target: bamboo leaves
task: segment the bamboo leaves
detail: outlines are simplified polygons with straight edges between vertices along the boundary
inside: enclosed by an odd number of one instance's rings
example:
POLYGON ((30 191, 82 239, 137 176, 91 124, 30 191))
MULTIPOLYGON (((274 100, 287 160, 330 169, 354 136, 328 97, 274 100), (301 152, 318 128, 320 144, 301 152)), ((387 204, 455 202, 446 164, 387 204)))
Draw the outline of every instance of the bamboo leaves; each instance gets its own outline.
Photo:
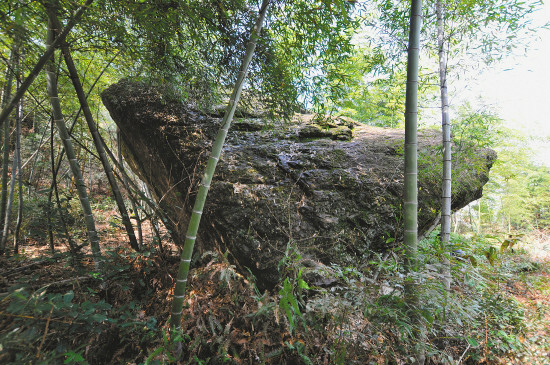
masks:
POLYGON ((55 39, 52 39, 51 43, 49 43, 44 54, 40 58, 32 70, 27 77, 22 83, 20 87, 10 100, 2 108, 0 115, 0 125, 2 125, 6 122, 9 115, 14 108, 42 69, 54 53, 56 48, 63 42, 71 30, 80 19, 87 8, 94 0, 87 0, 75 13, 73 17, 55 39))

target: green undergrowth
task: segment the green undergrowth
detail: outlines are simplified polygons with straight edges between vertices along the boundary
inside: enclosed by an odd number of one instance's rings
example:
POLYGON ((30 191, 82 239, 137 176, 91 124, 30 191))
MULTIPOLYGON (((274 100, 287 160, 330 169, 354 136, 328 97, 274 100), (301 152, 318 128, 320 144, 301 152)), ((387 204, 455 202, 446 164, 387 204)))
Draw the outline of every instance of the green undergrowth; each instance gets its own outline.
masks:
POLYGON ((436 232, 420 243, 420 270, 412 275, 418 286, 418 303, 412 305, 403 294, 406 277, 402 269, 402 254, 397 250, 386 255, 375 256, 363 267, 318 266, 316 274, 325 276, 324 280, 311 276, 301 264, 303 260, 299 253, 289 249, 283 264, 285 269, 279 292, 279 307, 287 319, 289 333, 304 340, 302 347, 287 347, 296 351, 303 363, 351 364, 356 363, 389 364, 409 363, 418 346, 424 347, 431 362, 436 364, 475 363, 521 363, 527 359, 535 364, 540 354, 547 353, 548 342, 542 339, 548 328, 540 318, 548 309, 548 304, 538 303, 538 319, 533 317, 532 308, 527 307, 519 292, 507 289, 514 286, 527 285, 545 291, 549 283, 540 275, 548 274, 548 264, 538 263, 516 248, 519 238, 511 236, 483 236, 467 238, 453 235, 453 254, 449 255, 453 280, 450 293, 443 290, 440 260, 444 254, 436 232), (417 338, 420 330, 427 330, 427 343, 419 344, 417 338), (322 338, 324 342, 322 348, 316 347, 315 340, 322 338), (419 316, 423 322, 420 326, 417 321, 419 316))
POLYGON ((58 254, 53 258, 44 258, 37 260, 25 260, 22 256, 9 258, 12 262, 2 268, 5 278, 0 295, 0 364, 88 364, 117 363, 131 353, 138 354, 142 351, 141 346, 156 340, 159 336, 157 317, 147 311, 147 305, 152 303, 146 299, 154 296, 155 286, 150 275, 154 261, 141 256, 118 252, 108 252, 105 257, 106 263, 103 275, 93 270, 90 257, 80 255, 78 264, 66 254, 58 254), (15 260, 21 260, 21 265, 12 265, 15 260), (28 270, 19 270, 28 266, 28 270))
POLYGON ((242 272, 230 262, 230 253, 206 252, 196 259, 197 264, 190 274, 181 332, 168 333, 170 298, 177 259, 153 254, 140 255, 120 250, 106 254, 107 270, 101 281, 87 257, 81 256, 78 266, 68 255, 34 261, 21 257, 2 258, 2 286, 0 290, 0 363, 13 364, 304 364, 407 364, 418 347, 423 347, 431 364, 490 364, 523 363, 542 364, 548 349, 549 312, 547 297, 550 292, 548 264, 533 260, 512 236, 451 237, 455 254, 450 256, 453 278, 450 293, 442 289, 439 261, 443 254, 437 235, 433 234, 419 244, 420 269, 411 276, 418 284, 418 300, 414 305, 403 295, 406 278, 402 268, 402 254, 398 248, 386 254, 371 254, 361 267, 326 265, 304 258, 290 242, 278 269, 282 280, 272 291, 260 292, 253 276, 242 272), (421 329, 427 333, 425 344, 417 342, 421 329))

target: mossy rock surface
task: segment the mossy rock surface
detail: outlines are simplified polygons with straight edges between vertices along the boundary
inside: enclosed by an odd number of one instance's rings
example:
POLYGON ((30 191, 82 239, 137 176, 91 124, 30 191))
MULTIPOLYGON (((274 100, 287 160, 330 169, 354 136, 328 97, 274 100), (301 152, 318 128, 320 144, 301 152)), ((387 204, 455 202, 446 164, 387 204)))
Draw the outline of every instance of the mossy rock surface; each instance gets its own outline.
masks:
MULTIPOLYGON (((312 115, 300 115, 290 122, 247 117, 238 121, 230 132, 209 193, 197 244, 197 250, 209 250, 216 246, 231 253, 230 257, 244 273, 247 267, 256 275, 260 286, 269 287, 278 281, 277 265, 282 258, 289 242, 293 243, 304 256, 321 263, 358 264, 374 251, 382 251, 402 239, 403 157, 400 148, 403 144, 404 132, 400 130, 359 125, 351 120, 333 121, 321 126, 312 115), (312 134, 305 136, 304 131, 318 131, 312 134)), ((136 173, 148 184, 160 205, 170 218, 167 224, 176 242, 182 243, 199 182, 221 119, 204 115, 177 101, 164 97, 161 90, 136 82, 124 80, 108 88, 102 95, 104 103, 122 132, 125 156, 136 173)), ((434 223, 440 208, 441 134, 430 130, 419 133, 419 228, 420 234, 434 223)), ((452 202, 453 209, 458 209, 481 197, 483 185, 488 181, 488 172, 497 156, 493 150, 475 149, 455 154, 452 202)))

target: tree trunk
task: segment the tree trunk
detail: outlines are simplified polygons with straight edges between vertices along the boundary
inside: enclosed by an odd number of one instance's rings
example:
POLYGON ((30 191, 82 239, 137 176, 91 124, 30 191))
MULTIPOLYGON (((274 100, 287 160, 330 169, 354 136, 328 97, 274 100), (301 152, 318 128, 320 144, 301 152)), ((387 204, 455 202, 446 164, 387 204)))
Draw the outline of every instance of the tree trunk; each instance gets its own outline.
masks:
MULTIPOLYGON (((0 232, 0 241, 4 234, 3 227, 4 227, 3 223, 5 219, 8 195, 8 175, 9 159, 10 147, 9 149, 10 133, 9 123, 7 120, 0 129, 3 130, 3 149, 2 168, 1 187, 0 210, 0 225, 2 229, 0 232)), ((16 52, 15 48, 11 50, 9 65, 7 65, 6 76, 6 83, 3 89, 2 98, 2 107, 3 109, 10 99, 14 73, 13 72, 13 68, 16 52)), ((6 247, 0 243, 0 255, 4 253, 6 247)))
POLYGON ((418 75, 419 53, 419 42, 421 22, 421 1, 417 0, 412 0, 410 33, 409 40, 407 71, 405 124, 405 158, 404 225, 404 241, 406 249, 406 256, 405 261, 407 271, 414 271, 416 266, 417 256, 417 240, 418 236, 417 217, 418 212, 417 185, 417 154, 418 144, 417 139, 418 101, 418 75))
MULTIPOLYGON (((59 216, 66 239, 71 253, 75 255, 77 251, 77 247, 74 243, 67 225, 62 204, 60 199, 58 186, 57 182, 58 170, 63 157, 63 153, 61 153, 56 167, 55 161, 53 139, 54 141, 53 130, 54 128, 52 119, 51 132, 51 141, 50 145, 51 149, 51 159, 52 181, 49 191, 48 202, 53 206, 51 202, 52 196, 55 192, 55 198, 59 216)), ((53 254, 54 251, 53 232, 50 236, 50 247, 53 254)))
POLYGON ((122 177, 118 177, 119 181, 125 181, 130 184, 133 189, 139 196, 152 210, 156 214, 164 221, 168 221, 168 217, 165 216, 160 208, 155 204, 151 198, 147 196, 142 190, 128 175, 125 170, 123 165, 119 163, 118 159, 108 147, 105 143, 101 136, 100 136, 103 146, 109 157, 111 161, 119 171, 122 177))
MULTIPOLYGON (((54 246, 54 242, 51 219, 52 217, 52 209, 53 205, 52 200, 52 195, 54 191, 56 195, 56 202, 60 213, 60 217, 63 227, 71 252, 76 253, 76 250, 81 246, 76 246, 73 241, 68 230, 66 222, 62 210, 61 203, 59 197, 57 181, 56 181, 63 157, 65 153, 65 149, 62 149, 55 166, 55 161, 53 143, 53 134, 54 128, 52 119, 50 142, 51 146, 52 180, 48 197, 48 205, 47 209, 48 223, 48 233, 50 244, 50 249, 53 255, 55 249, 54 246)), ((86 95, 86 100, 92 91, 97 83, 108 67, 120 53, 120 50, 112 57, 95 80, 90 89, 86 95)), ((81 110, 79 109, 68 132, 71 133, 75 125, 81 110)), ((103 145, 105 146, 104 142, 102 141, 103 145)))
MULTIPOLYGON (((13 173, 16 173, 16 178, 18 186, 18 212, 15 230, 14 233, 14 253, 18 254, 20 239, 20 230, 22 222, 23 208, 23 189, 22 184, 21 161, 21 125, 24 115, 24 98, 21 98, 18 106, 16 122, 16 137, 15 154, 17 157, 17 164, 15 165, 16 169, 13 173)), ((22 61, 22 57, 20 53, 18 60, 18 75, 20 72, 22 61)))
POLYGON ((181 325, 181 319, 188 273, 192 254, 204 206, 208 192, 216 167, 218 161, 239 100, 243 85, 248 69, 249 64, 253 56, 257 40, 261 31, 267 8, 269 4, 269 0, 263 0, 256 23, 252 31, 238 77, 231 96, 222 121, 222 126, 217 135, 198 192, 193 209, 186 236, 179 267, 172 305, 171 321, 170 324, 172 329, 179 329, 181 325))
MULTIPOLYGON (((99 133, 88 104, 86 96, 80 82, 79 76, 68 47, 65 43, 61 47, 65 61, 83 113, 87 124, 92 136, 93 142, 105 172, 119 211, 130 242, 130 247, 139 252, 141 248, 137 241, 122 195, 112 171, 112 168, 107 157, 101 140, 99 137, 99 133)), ((49 12, 49 16, 54 26, 60 30, 60 24, 52 8, 49 12)))
POLYGON ((477 230, 477 234, 480 235, 482 231, 481 226, 482 223, 481 218, 481 199, 479 199, 478 206, 478 217, 477 230))
MULTIPOLYGON (((86 187, 81 174, 80 169, 70 137, 66 127, 59 100, 57 92, 57 82, 55 70, 55 65, 52 60, 47 64, 46 74, 48 89, 52 111, 57 128, 69 161, 72 174, 74 178, 77 190, 85 218, 88 233, 88 237, 92 253, 94 260, 94 264, 97 271, 101 271, 101 253, 99 245, 99 238, 96 229, 93 215, 87 194, 86 187)), ((53 25, 49 21, 49 26, 47 43, 50 47, 53 43, 53 25)))
POLYGON ((451 279, 449 253, 450 255, 451 209, 451 175, 452 171, 451 162, 451 133, 449 111, 447 80, 447 55, 445 51, 444 12, 442 0, 436 0, 436 6, 437 24, 438 46, 440 85, 440 94, 442 114, 443 165, 442 190, 441 225, 441 243, 444 254, 442 256, 442 267, 441 271, 443 278, 443 283, 447 291, 450 290, 451 279))
MULTIPOLYGON (((18 186, 18 212, 15 230, 14 233, 14 253, 18 254, 19 245, 20 241, 20 229, 22 224, 23 206, 24 202, 23 201, 22 173, 21 168, 21 124, 23 116, 22 112, 23 106, 21 105, 19 115, 16 122, 16 136, 17 170, 17 176, 16 178, 18 186)), ((20 104, 23 104, 23 99, 21 99, 20 104)))
POLYGON ((48 194, 47 211, 46 210, 47 218, 47 229, 51 254, 55 254, 55 248, 53 232, 52 216, 53 206, 52 200, 53 184, 56 183, 56 171, 55 167, 54 144, 54 123, 52 117, 50 125, 50 155, 52 174, 52 184, 50 187, 48 194))
MULTIPOLYGON (((143 237, 141 221, 138 208, 135 200, 132 196, 127 179, 126 177, 122 177, 123 183, 124 186, 129 195, 136 220, 136 225, 138 232, 138 246, 141 251, 143 244, 143 237)), ((120 131, 117 127, 117 148, 119 163, 123 167, 123 162, 121 144, 120 131)), ((114 174, 113 177, 114 180, 114 174)))
POLYGON ((418 210, 418 196, 417 179, 418 175, 417 160, 418 145, 417 138, 418 103, 418 77, 422 0, 412 0, 411 10, 407 70, 406 103, 405 114, 405 141, 404 222, 405 268, 408 277, 405 283, 405 294, 410 308, 409 315, 418 331, 415 335, 416 339, 415 360, 414 364, 423 365, 425 361, 425 329, 419 311, 418 290, 419 286, 412 274, 417 270, 418 210))
POLYGON ((17 152, 14 152, 12 167, 12 172, 10 182, 10 187, 6 207, 3 225, 3 229, 0 243, 0 247, 3 253, 6 251, 6 244, 8 236, 9 231, 9 227, 11 220, 11 210, 13 202, 14 190, 15 190, 16 174, 18 163, 18 156, 17 152))
POLYGON ((457 233, 459 228, 460 222, 459 216, 455 213, 455 221, 453 231, 455 233, 457 233))

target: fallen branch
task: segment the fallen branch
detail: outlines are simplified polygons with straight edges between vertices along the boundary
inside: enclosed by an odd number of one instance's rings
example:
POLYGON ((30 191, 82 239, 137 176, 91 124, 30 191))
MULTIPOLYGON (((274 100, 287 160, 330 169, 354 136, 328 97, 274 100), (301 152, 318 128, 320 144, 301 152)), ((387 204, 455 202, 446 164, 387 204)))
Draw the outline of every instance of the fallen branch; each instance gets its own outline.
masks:
POLYGON ((8 276, 21 271, 24 271, 35 266, 37 266, 45 264, 51 262, 48 260, 41 260, 27 265, 14 268, 1 273, 0 275, 7 277, 8 276))
POLYGON ((63 323, 68 324, 73 324, 77 323, 78 324, 82 322, 70 321, 68 321, 43 317, 38 317, 23 315, 18 315, 9 313, 1 312, 0 311, 0 316, 29 319, 36 320, 43 320, 47 321, 49 320, 55 322, 63 323))
POLYGON ((69 283, 75 282, 75 281, 79 283, 81 282, 85 282, 90 281, 95 279, 94 277, 90 276, 81 276, 83 277, 79 277, 68 279, 63 280, 50 283, 43 286, 38 289, 39 290, 45 289, 51 287, 58 287, 63 286, 69 283))
POLYGON ((457 365, 459 365, 462 361, 467 351, 470 349, 471 345, 469 343, 468 346, 465 351, 464 351, 462 355, 459 359, 457 363, 457 365))
POLYGON ((37 353, 36 358, 39 359, 40 357, 41 350, 45 340, 49 327, 54 307, 54 305, 52 305, 50 311, 46 324, 44 333, 40 344, 37 353))

